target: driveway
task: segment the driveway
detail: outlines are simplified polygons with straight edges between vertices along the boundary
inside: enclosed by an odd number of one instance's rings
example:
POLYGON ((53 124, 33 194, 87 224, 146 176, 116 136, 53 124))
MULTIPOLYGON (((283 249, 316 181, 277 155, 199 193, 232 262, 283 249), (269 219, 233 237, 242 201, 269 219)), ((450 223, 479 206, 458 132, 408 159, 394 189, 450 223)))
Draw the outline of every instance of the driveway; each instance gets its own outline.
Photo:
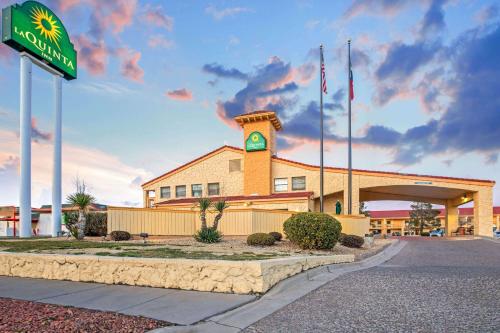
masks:
POLYGON ((435 239, 409 239, 405 248, 392 259, 376 267, 343 275, 272 314, 247 328, 244 332, 500 332, 500 244, 484 240, 435 239))

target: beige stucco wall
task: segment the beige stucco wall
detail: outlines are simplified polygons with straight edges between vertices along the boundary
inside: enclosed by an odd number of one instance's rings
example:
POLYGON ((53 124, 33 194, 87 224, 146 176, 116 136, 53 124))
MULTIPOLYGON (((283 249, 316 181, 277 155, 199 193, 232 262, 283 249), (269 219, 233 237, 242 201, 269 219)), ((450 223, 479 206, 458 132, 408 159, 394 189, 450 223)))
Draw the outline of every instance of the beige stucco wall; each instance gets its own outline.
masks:
POLYGON ((288 277, 310 268, 328 264, 354 262, 354 255, 346 255, 297 257, 282 258, 258 261, 236 261, 214 260, 131 258, 124 258, 81 255, 65 255, 10 253, 0 252, 0 275, 57 280, 63 280, 112 284, 118 284, 179 289, 244 294, 265 292, 278 282, 288 277))
POLYGON ((220 196, 228 196, 241 195, 243 192, 243 171, 244 167, 243 154, 232 150, 227 150, 219 153, 174 174, 144 187, 144 191, 155 190, 155 203, 167 200, 166 198, 160 198, 160 187, 166 186, 170 186, 171 190, 171 195, 170 199, 175 199, 175 187, 178 185, 186 185, 186 197, 191 198, 191 184, 202 184, 204 196, 208 196, 208 183, 220 183, 220 196), (242 171, 229 172, 229 161, 233 159, 241 159, 241 166, 242 171))

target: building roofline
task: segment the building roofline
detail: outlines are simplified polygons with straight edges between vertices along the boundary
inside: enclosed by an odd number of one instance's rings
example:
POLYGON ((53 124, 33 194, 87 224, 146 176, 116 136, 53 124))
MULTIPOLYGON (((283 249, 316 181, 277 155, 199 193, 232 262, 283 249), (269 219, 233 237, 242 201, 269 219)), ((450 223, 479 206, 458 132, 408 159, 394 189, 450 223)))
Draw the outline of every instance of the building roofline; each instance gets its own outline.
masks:
POLYGON ((180 166, 169 171, 142 184, 141 187, 143 187, 164 178, 169 176, 197 163, 202 161, 214 155, 223 151, 230 150, 240 152, 244 151, 242 149, 234 146, 225 145, 220 147, 205 154, 180 166))
MULTIPOLYGON (((254 201, 274 199, 289 199, 306 198, 310 198, 314 193, 310 191, 303 191, 301 192, 297 192, 275 193, 268 195, 246 195, 228 196, 208 197, 213 201, 224 200, 228 202, 247 201, 254 201)), ((180 199, 171 199, 160 202, 156 204, 156 206, 171 205, 193 203, 197 202, 201 198, 182 198, 180 199)))
POLYGON ((260 110, 252 112, 241 114, 233 118, 242 128, 244 124, 258 121, 269 120, 277 131, 281 130, 282 126, 281 122, 274 111, 266 110, 260 110))
MULTIPOLYGON (((466 178, 439 176, 406 173, 402 173, 387 171, 381 171, 361 169, 353 169, 353 173, 361 173, 381 175, 387 175, 407 177, 412 177, 427 178, 441 180, 466 181, 487 184, 493 186, 496 182, 492 180, 466 178)), ((206 159, 214 155, 223 151, 229 150, 243 153, 243 149, 238 147, 228 145, 224 145, 182 165, 165 173, 146 182, 140 186, 143 187, 161 179, 169 176, 206 159)), ((319 169, 319 166, 295 161, 275 156, 273 156, 272 160, 307 168, 314 169, 319 169)), ((330 167, 324 167, 325 171, 335 171, 344 173, 348 172, 348 168, 330 167)))

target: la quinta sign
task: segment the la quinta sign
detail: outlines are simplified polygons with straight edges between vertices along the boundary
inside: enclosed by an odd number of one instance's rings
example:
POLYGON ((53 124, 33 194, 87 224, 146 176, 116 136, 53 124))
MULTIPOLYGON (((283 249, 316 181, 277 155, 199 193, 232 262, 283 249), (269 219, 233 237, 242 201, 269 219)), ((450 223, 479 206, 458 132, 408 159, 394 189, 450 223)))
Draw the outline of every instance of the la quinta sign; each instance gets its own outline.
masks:
POLYGON ((2 9, 2 41, 13 48, 20 52, 24 51, 35 57, 64 75, 66 80, 76 79, 77 75, 77 54, 65 28, 60 19, 47 7, 35 1, 27 1, 20 5, 16 4, 2 9))
POLYGON ((52 193, 52 236, 59 236, 61 232, 61 223, 62 201, 61 195, 62 125, 62 79, 71 80, 77 78, 77 54, 66 30, 60 19, 48 8, 44 5, 35 1, 27 1, 20 5, 16 4, 2 9, 2 42, 19 52, 20 60, 20 132, 20 164, 19 237, 32 237, 31 190, 31 138, 32 134, 31 119, 32 64, 37 65, 53 76, 54 99, 54 126, 53 145, 54 149, 53 162, 52 193))
POLYGON ((247 152, 256 151, 266 150, 267 146, 267 142, 264 136, 259 132, 256 131, 251 133, 247 139, 246 138, 245 147, 247 152))

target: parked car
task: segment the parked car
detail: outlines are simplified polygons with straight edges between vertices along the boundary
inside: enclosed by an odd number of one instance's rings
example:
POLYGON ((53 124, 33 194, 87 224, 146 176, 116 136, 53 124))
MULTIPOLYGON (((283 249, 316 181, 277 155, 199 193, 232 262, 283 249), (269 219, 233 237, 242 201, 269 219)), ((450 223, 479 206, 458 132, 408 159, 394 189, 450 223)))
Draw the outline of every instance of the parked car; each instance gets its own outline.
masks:
POLYGON ((430 232, 429 236, 432 237, 443 237, 444 235, 444 230, 440 229, 436 229, 438 230, 432 230, 434 231, 430 232))
POLYGON ((499 238, 500 240, 500 230, 495 227, 493 230, 493 237, 495 238, 499 238))

